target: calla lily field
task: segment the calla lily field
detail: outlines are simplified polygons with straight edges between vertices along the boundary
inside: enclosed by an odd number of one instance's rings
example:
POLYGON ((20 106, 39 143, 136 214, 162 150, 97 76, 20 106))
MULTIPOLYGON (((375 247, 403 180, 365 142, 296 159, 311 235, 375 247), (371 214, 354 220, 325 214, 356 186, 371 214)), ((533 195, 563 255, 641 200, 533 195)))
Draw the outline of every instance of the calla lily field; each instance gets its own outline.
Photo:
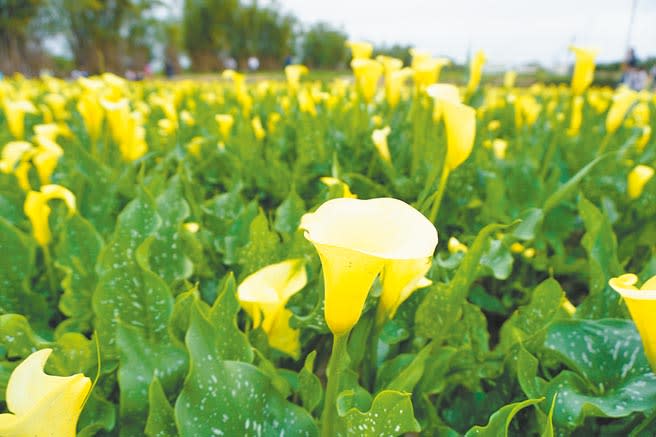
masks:
POLYGON ((259 78, 228 69, 217 79, 146 80, 132 83, 110 73, 68 81, 47 76, 31 79, 15 76, 0 82, 0 436, 459 436, 656 435, 656 150, 656 93, 594 85, 596 49, 572 46, 575 63, 569 84, 517 86, 515 71, 496 81, 483 74, 487 59, 481 50, 472 56, 468 75, 456 84, 439 80, 450 61, 413 48, 411 65, 389 56, 374 56, 371 44, 351 41, 352 73, 316 82, 303 64, 285 67, 286 80, 259 78))

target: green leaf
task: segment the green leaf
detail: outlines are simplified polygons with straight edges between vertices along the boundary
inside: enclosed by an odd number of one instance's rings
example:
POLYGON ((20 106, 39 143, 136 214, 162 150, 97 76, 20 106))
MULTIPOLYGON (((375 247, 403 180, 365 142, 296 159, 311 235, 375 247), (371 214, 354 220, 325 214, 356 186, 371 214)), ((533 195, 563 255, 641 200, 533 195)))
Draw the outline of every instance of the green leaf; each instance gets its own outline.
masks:
POLYGON ((299 374, 299 394, 304 407, 310 412, 314 411, 318 406, 323 396, 323 389, 320 380, 313 372, 314 363, 316 356, 316 351, 312 351, 306 358, 304 365, 299 374))
POLYGON ((512 267, 514 262, 514 258, 506 246, 500 240, 494 239, 490 241, 489 248, 481 258, 480 260, 480 264, 489 268, 492 272, 495 278, 500 280, 504 280, 508 278, 512 272, 512 267))
POLYGON ((536 232, 542 224, 544 218, 544 214, 542 210, 537 208, 532 208, 525 211, 520 215, 521 223, 517 226, 513 232, 513 236, 521 240, 528 241, 535 239, 536 232))
POLYGON ((4 218, 0 217, 0 253, 6 254, 0 257, 0 304, 0 314, 17 313, 23 314, 32 322, 47 324, 49 310, 44 295, 35 293, 30 286, 30 280, 34 274, 35 252, 35 243, 4 218))
MULTIPOLYGON (((185 341, 190 355, 190 369, 181 392, 175 404, 176 421, 181 436, 240 435, 252 434, 269 435, 318 435, 318 430, 310 415, 303 409, 286 401, 280 394, 267 375, 249 363, 225 360, 232 358, 244 358, 244 352, 238 347, 227 347, 229 343, 241 344, 242 340, 230 336, 238 333, 232 332, 222 336, 216 336, 217 331, 197 301, 193 308, 189 327, 185 341)), ((252 351, 248 358, 252 359, 252 351)), ((229 323, 234 324, 232 318, 229 323)))
POLYGON ((386 389, 407 392, 412 392, 415 386, 421 378, 425 370, 426 362, 430 355, 432 350, 432 343, 423 348, 420 352, 416 354, 412 360, 386 387, 386 389))
POLYGON ((486 437, 493 437, 508 436, 508 428, 515 415, 521 410, 529 406, 538 404, 544 400, 544 398, 537 399, 530 399, 520 402, 512 403, 504 406, 497 411, 491 416, 486 426, 476 426, 470 429, 465 435, 467 437, 481 436, 486 437))
POLYGON ((40 348, 48 344, 45 340, 36 335, 32 329, 29 322, 23 315, 15 314, 0 315, 0 346, 5 349, 7 358, 23 358, 40 348))
POLYGON ((373 400, 370 410, 366 412, 362 412, 354 408, 345 413, 344 418, 347 425, 347 435, 368 437, 391 436, 395 436, 411 432, 419 432, 421 428, 415 418, 410 394, 391 390, 383 390, 373 400))
POLYGON ((545 216, 552 209, 574 192, 580 181, 600 162, 613 154, 607 154, 598 157, 579 170, 576 174, 549 196, 545 201, 542 209, 545 216))
POLYGON ((627 314, 621 302, 621 296, 609 287, 608 280, 623 273, 617 255, 617 242, 612 226, 605 215, 593 204, 582 196, 578 203, 579 213, 585 224, 586 232, 581 242, 588 255, 589 277, 589 289, 590 295, 577 307, 577 317, 586 318, 623 317, 627 314))
POLYGON ((276 210, 274 224, 274 228, 277 232, 291 234, 295 233, 299 225, 301 217, 305 212, 305 205, 302 198, 297 194, 295 189, 293 187, 286 198, 276 210))
POLYGON ((145 434, 150 437, 169 437, 178 435, 175 420, 174 411, 169 403, 163 388, 158 378, 153 378, 149 388, 148 397, 149 411, 145 430, 145 434))
POLYGON ((242 275, 246 275, 252 273, 265 266, 274 263, 280 259, 280 238, 275 232, 270 230, 267 218, 261 209, 259 213, 255 218, 250 225, 249 242, 239 251, 239 261, 243 269, 242 275))
POLYGON ((640 337, 631 321, 614 319, 604 320, 575 320, 555 322, 549 329, 544 349, 574 371, 565 370, 549 381, 543 391, 547 398, 558 396, 553 417, 556 424, 571 429, 582 424, 586 417, 624 417, 636 412, 643 412, 656 408, 656 375, 652 372, 644 354, 640 337))
POLYGON ((91 328, 92 312, 88 311, 91 306, 93 291, 96 287, 98 279, 95 269, 97 259, 103 245, 103 240, 95 229, 92 224, 78 214, 74 214, 68 218, 62 227, 54 253, 56 257, 55 264, 64 274, 61 284, 64 291, 59 303, 59 309, 70 318, 58 326, 58 333, 69 331, 87 331, 91 328))
POLYGON ((548 325, 559 315, 562 302, 564 297, 564 293, 559 284, 555 279, 547 279, 536 287, 528 304, 521 307, 502 325, 500 332, 500 340, 499 349, 503 351, 507 351, 516 343, 537 342, 541 344, 548 325))

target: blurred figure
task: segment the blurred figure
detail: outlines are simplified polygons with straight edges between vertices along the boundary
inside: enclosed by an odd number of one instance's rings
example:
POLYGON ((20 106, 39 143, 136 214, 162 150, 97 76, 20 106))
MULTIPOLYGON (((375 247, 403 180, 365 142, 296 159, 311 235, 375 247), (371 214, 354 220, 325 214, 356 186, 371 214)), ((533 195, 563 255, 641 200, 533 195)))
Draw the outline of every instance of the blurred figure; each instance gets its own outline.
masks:
POLYGON ((647 86, 648 78, 647 72, 639 66, 639 61, 633 48, 628 48, 625 59, 622 65, 622 77, 619 83, 627 86, 632 89, 637 91, 641 90, 647 86))
POLYGON ((253 72, 258 70, 260 65, 260 63, 258 58, 254 56, 250 56, 247 61, 247 64, 249 71, 253 72))
POLYGON ((225 69, 233 70, 237 70, 238 66, 238 64, 234 57, 228 57, 228 58, 224 60, 224 65, 225 69))
POLYGON ((165 74, 168 79, 172 78, 174 75, 174 69, 173 65, 171 61, 167 59, 165 62, 164 66, 164 70, 165 74))

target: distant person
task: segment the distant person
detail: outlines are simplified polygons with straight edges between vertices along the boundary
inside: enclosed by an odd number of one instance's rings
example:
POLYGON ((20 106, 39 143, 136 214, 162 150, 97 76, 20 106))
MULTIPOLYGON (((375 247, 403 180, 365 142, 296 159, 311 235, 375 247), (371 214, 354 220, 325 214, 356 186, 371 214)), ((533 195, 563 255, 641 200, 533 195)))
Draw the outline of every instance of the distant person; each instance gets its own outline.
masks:
POLYGON ((641 89, 640 86, 645 80, 638 66, 639 64, 638 58, 633 48, 629 48, 626 53, 625 58, 622 64, 622 76, 619 83, 625 85, 633 89, 641 89))
POLYGON ((1 70, 0 72, 0 80, 3 80, 4 76, 3 72, 1 70))
POLYGON ((233 70, 237 70, 238 65, 237 62, 234 57, 228 57, 228 58, 224 60, 224 65, 225 69, 233 70))
POLYGON ((172 62, 170 60, 166 60, 165 63, 164 68, 166 77, 169 79, 173 77, 174 75, 174 70, 172 62))
POLYGON ((284 59, 283 67, 286 67, 293 64, 293 60, 291 55, 287 55, 284 59))
POLYGON ((250 56, 247 61, 247 64, 249 71, 254 72, 258 70, 260 65, 259 59, 258 58, 254 56, 250 56))

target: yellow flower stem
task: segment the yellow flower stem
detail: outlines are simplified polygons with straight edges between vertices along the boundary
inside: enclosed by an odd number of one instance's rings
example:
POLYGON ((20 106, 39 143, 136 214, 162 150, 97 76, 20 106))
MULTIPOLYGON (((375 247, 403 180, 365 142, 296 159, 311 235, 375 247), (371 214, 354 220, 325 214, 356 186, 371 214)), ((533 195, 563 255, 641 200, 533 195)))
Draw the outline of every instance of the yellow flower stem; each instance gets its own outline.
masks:
POLYGON ((552 160, 559 142, 560 138, 556 131, 546 150, 543 158, 541 163, 540 180, 544 181, 550 168, 552 168, 552 160))
POLYGON ((48 280, 49 287, 50 289, 50 293, 55 294, 57 290, 52 258, 48 246, 44 245, 42 247, 44 258, 44 263, 46 267, 46 272, 48 280))
POLYGON ((607 132, 602 140, 598 150, 596 156, 600 156, 604 154, 612 136, 612 134, 608 132, 607 132))
POLYGON ((441 174, 437 192, 434 198, 429 216, 429 220, 434 223, 437 218, 441 202, 444 194, 448 179, 449 175, 449 170, 445 162, 445 164, 441 174))
POLYGON ((334 437, 336 434, 336 426, 338 419, 337 405, 336 404, 339 391, 341 378, 344 372, 348 367, 348 356, 347 349, 349 332, 339 334, 335 334, 333 340, 333 347, 327 370, 327 384, 323 410, 321 418, 322 425, 321 432, 321 437, 334 437))

